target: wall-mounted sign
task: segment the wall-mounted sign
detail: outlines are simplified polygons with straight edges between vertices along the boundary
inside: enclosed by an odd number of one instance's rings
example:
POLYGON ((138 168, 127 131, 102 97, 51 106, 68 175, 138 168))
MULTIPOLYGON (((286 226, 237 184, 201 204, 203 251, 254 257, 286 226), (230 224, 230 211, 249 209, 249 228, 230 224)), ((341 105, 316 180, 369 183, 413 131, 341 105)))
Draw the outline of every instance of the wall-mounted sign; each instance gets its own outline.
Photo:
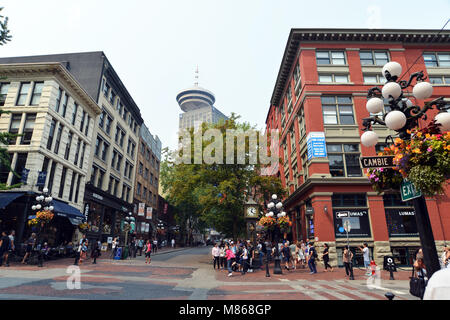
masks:
POLYGON ((88 220, 89 210, 89 205, 90 204, 86 203, 85 210, 84 209, 84 214, 86 221, 88 220))
POLYGON ((92 197, 95 198, 99 200, 103 200, 103 196, 99 195, 95 193, 94 194, 93 192, 92 197))
POLYGON ((401 200, 405 202, 419 197, 422 196, 421 191, 415 187, 415 186, 412 182, 407 180, 403 180, 401 186, 401 200))
POLYGON ((314 214, 314 208, 310 207, 306 208, 306 213, 307 215, 311 215, 314 214))
POLYGON ((139 203, 138 214, 138 216, 145 216, 145 203, 139 203))
POLYGON ((308 160, 312 159, 313 158, 327 158, 326 143, 325 136, 324 132, 310 132, 307 136, 307 148, 308 160))

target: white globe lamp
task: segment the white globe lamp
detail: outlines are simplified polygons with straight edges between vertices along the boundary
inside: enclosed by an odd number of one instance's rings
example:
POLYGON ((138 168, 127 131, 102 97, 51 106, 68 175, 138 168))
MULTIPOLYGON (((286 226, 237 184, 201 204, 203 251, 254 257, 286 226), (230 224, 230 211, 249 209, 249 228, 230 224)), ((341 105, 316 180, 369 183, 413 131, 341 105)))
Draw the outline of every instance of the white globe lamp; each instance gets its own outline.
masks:
POLYGON ((270 217, 273 217, 274 215, 274 213, 272 211, 268 213, 269 218, 270 217))
POLYGON ((382 96, 386 99, 387 99, 391 96, 395 99, 396 99, 400 96, 402 92, 401 88, 399 84, 395 82, 389 82, 383 86, 382 91, 382 96))
POLYGON ((39 204, 37 206, 36 204, 36 209, 39 210, 43 207, 39 204))
POLYGON ((385 121, 386 125, 389 129, 395 130, 399 130, 405 126, 407 120, 405 114, 400 111, 395 110, 390 112, 386 115, 385 121))
POLYGON ((361 137, 361 143, 366 147, 371 147, 375 146, 378 142, 378 134, 373 131, 367 131, 363 133, 361 137))
POLYGON ((432 93, 433 93, 433 89, 432 85, 428 82, 424 82, 424 81, 416 84, 413 88, 413 95, 418 99, 422 100, 431 97, 432 93))
POLYGON ((384 106, 384 103, 382 99, 375 97, 373 98, 372 98, 367 101, 366 108, 369 113, 375 114, 379 113, 383 110, 384 106))
POLYGON ((47 193, 49 191, 48 188, 44 188, 43 191, 45 193, 47 193))
POLYGON ((32 208, 32 210, 36 210, 37 209, 35 205, 33 205, 32 208))
POLYGON ((50 211, 53 211, 54 209, 53 205, 52 207, 51 205, 49 208, 50 211))
POLYGON ((402 69, 401 65, 397 62, 392 61, 385 64, 382 70, 382 75, 385 76, 385 72, 388 71, 391 76, 395 76, 399 77, 401 75, 402 69))
POLYGON ((270 210, 272 208, 276 205, 272 202, 270 202, 267 206, 270 210))
POLYGON ((273 200, 276 200, 277 199, 277 195, 275 194, 273 194, 272 197, 273 200))
POLYGON ((282 203, 280 202, 279 201, 276 205, 276 208, 279 209, 282 207, 282 203))
POLYGON ((436 123, 440 124, 441 125, 440 128, 442 132, 450 130, 450 113, 448 112, 441 112, 443 113, 438 113, 435 118, 436 123))

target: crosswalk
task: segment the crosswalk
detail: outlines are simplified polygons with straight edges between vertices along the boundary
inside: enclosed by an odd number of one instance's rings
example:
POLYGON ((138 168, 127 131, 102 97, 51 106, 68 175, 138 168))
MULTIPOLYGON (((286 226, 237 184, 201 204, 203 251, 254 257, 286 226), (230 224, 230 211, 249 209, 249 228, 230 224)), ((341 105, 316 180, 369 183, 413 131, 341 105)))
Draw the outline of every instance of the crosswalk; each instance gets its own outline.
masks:
MULTIPOLYGON (((319 280, 312 281, 300 280, 295 281, 286 279, 281 279, 279 280, 293 289, 291 290, 271 290, 272 293, 292 293, 296 292, 305 295, 307 298, 315 300, 387 300, 384 293, 391 292, 396 295, 396 300, 416 300, 406 290, 397 288, 375 287, 369 288, 363 282, 359 283, 351 284, 347 282, 319 280)), ((246 291, 246 293, 257 293, 252 291, 246 291)), ((269 286, 267 286, 268 292, 270 291, 269 286)), ((263 290, 258 292, 261 293, 265 291, 263 290)))

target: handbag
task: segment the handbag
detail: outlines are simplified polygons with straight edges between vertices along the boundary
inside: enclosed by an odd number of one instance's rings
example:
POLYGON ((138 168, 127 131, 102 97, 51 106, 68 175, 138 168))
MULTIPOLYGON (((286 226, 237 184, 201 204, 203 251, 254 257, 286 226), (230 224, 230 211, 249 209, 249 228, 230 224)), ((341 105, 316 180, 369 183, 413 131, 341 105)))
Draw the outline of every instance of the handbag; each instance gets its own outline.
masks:
POLYGON ((418 277, 414 277, 414 266, 412 269, 412 275, 410 278, 410 289, 409 291, 411 295, 418 297, 422 300, 424 295, 427 282, 423 276, 418 275, 418 277))

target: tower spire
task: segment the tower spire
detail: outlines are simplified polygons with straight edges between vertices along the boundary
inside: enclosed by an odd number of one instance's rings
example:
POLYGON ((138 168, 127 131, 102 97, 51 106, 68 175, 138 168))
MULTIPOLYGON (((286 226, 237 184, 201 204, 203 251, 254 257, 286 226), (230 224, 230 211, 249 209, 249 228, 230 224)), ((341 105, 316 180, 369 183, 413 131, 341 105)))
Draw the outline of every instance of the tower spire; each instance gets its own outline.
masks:
POLYGON ((195 73, 195 81, 194 85, 197 86, 198 86, 198 82, 199 74, 198 65, 197 65, 195 73))

